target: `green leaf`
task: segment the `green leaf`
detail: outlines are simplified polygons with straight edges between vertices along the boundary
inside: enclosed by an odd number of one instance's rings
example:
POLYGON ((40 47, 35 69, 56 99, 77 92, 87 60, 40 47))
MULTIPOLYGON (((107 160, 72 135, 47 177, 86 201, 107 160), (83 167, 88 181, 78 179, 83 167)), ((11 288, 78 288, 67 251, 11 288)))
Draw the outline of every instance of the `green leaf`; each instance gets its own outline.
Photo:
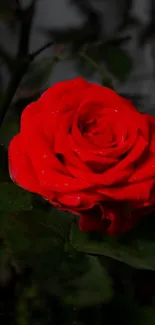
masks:
POLYGON ((128 53, 119 47, 106 43, 108 44, 102 45, 102 46, 99 50, 102 55, 102 59, 103 59, 105 64, 110 72, 118 79, 122 82, 124 82, 128 76, 132 68, 132 60, 128 53))
POLYGON ((9 212, 13 212, 29 210, 31 209, 31 200, 32 198, 31 193, 28 192, 15 185, 14 183, 5 182, 1 182, 0 185, 0 211, 9 212))
POLYGON ((69 232, 68 219, 63 217, 62 222, 56 213, 52 215, 48 213, 47 214, 34 210, 29 211, 15 212, 5 213, 1 210, 0 227, 0 237, 4 238, 2 242, 6 253, 13 265, 19 269, 26 266, 27 267, 32 268, 33 272, 32 277, 42 289, 53 293, 57 292, 54 286, 60 264, 62 260, 62 254, 64 251, 64 245, 65 237, 69 232), (47 286, 52 282, 50 288, 47 286), (58 221, 56 226, 56 220, 58 221))
POLYGON ((122 237, 115 239, 109 236, 104 235, 97 235, 96 237, 90 233, 87 233, 80 231, 77 224, 73 224, 71 229, 70 240, 73 247, 79 251, 91 254, 102 255, 112 258, 116 260, 121 261, 138 269, 146 269, 155 270, 155 240, 154 233, 155 225, 154 216, 142 220, 139 225, 132 230, 122 236, 122 237))
POLYGON ((21 221, 19 224, 18 221, 15 215, 11 214, 13 215, 8 215, 8 223, 3 232, 4 232, 4 243, 10 253, 11 257, 17 261, 17 264, 19 259, 23 260, 22 255, 23 254, 32 246, 32 243, 30 235, 27 233, 27 229, 23 229, 25 228, 21 226, 21 221))
POLYGON ((114 298, 112 302, 107 306, 106 307, 104 311, 104 320, 108 320, 108 324, 112 324, 114 319, 117 319, 118 324, 122 325, 126 324, 127 325, 138 325, 136 324, 143 325, 153 325, 155 322, 155 309, 150 307, 141 306, 143 307, 141 307, 136 304, 134 300, 130 300, 126 295, 121 295, 117 294, 114 298))
MULTIPOLYGON (((39 281, 40 285, 47 290, 53 293, 56 289, 57 291, 59 286, 58 283, 60 282, 55 280, 59 275, 61 267, 60 266, 63 260, 64 254, 64 245, 69 235, 70 229, 70 225, 72 221, 72 215, 68 213, 63 212, 53 208, 50 212, 46 212, 34 210, 27 212, 23 213, 22 216, 17 216, 22 228, 26 229, 27 235, 31 241, 31 245, 28 250, 24 252, 23 258, 33 269, 34 275, 34 279, 39 281)), ((19 255, 20 253, 20 247, 19 249, 19 255)))
MULTIPOLYGON (((72 289, 64 298, 64 301, 69 304, 83 307, 86 306, 91 306, 103 303, 106 303, 110 301, 113 295, 112 284, 111 278, 108 275, 106 271, 101 265, 97 257, 85 255, 85 263, 88 262, 88 268, 82 275, 71 281, 70 280, 70 285, 72 289)), ((83 263, 84 265, 84 260, 83 263)))
MULTIPOLYGON (((109 72, 122 82, 124 82, 128 76, 131 70, 132 66, 132 60, 128 53, 120 47, 117 45, 117 41, 113 40, 106 43, 93 44, 88 46, 81 52, 81 56, 86 59, 84 63, 83 61, 83 66, 86 67, 89 65, 93 65, 92 66, 97 73, 99 73, 103 80, 102 81, 104 85, 108 85, 108 83, 112 84, 111 83, 109 76, 108 77, 107 72, 103 67, 103 62, 107 68, 109 72)), ((84 67, 83 70, 84 72, 84 67)))
POLYGON ((40 277, 47 280, 46 272, 49 274, 51 272, 50 265, 50 261, 52 264, 52 268, 54 271, 58 264, 58 263, 55 261, 61 259, 61 255, 59 251, 64 251, 64 243, 69 233, 70 229, 70 224, 72 220, 70 214, 64 213, 53 208, 51 212, 46 213, 35 209, 31 209, 28 211, 15 212, 13 209, 8 214, 7 219, 8 219, 3 228, 4 237, 7 242, 7 244, 18 258, 23 260, 25 263, 34 268, 34 272, 39 273, 40 277), (46 263, 47 267, 44 267, 46 263))
POLYGON ((154 308, 146 307, 148 308, 144 307, 146 308, 140 308, 139 311, 139 316, 138 323, 136 317, 135 318, 135 322, 131 324, 135 325, 134 324, 136 325, 137 323, 141 325, 154 325, 155 323, 155 310, 154 308))
POLYGON ((102 62, 101 64, 102 59, 101 59, 98 54, 96 58, 95 54, 94 47, 89 47, 86 52, 81 53, 80 56, 77 61, 79 72, 81 71, 81 74, 85 76, 85 77, 89 77, 89 78, 93 76, 93 74, 98 73, 101 78, 101 84, 102 84, 113 89, 113 86, 112 81, 103 67, 102 62))
POLYGON ((31 64, 26 75, 24 77, 21 83, 20 88, 18 92, 20 94, 21 90, 23 92, 25 89, 25 96, 22 97, 27 97, 26 90, 28 94, 29 92, 30 94, 30 96, 34 95, 34 89, 37 94, 42 88, 43 87, 45 87, 51 74, 54 62, 53 57, 49 57, 51 58, 44 58, 39 60, 38 62, 34 63, 31 64))
POLYGON ((96 71, 94 66, 88 61, 84 58, 82 57, 80 57, 76 59, 76 67, 79 73, 80 74, 85 77, 88 78, 92 77, 96 71))
POLYGON ((5 148, 8 148, 8 146, 13 136, 17 134, 19 131, 19 124, 18 120, 15 116, 9 115, 6 119, 2 125, 0 129, 0 143, 4 145, 5 148))
POLYGON ((92 257, 77 251, 71 247, 68 241, 70 231, 70 227, 73 217, 71 214, 60 211, 56 209, 52 209, 51 211, 46 213, 35 210, 19 213, 10 213, 8 216, 8 221, 5 226, 3 231, 4 235, 4 243, 13 260, 18 264, 21 263, 31 268, 33 272, 32 277, 42 290, 56 296, 61 298, 65 303, 80 306, 89 306, 100 303, 109 301, 113 294, 111 280, 105 270, 101 265, 97 257, 92 257))
POLYGON ((106 76, 102 77, 100 82, 102 86, 107 87, 113 89, 114 89, 114 87, 111 79, 106 76))

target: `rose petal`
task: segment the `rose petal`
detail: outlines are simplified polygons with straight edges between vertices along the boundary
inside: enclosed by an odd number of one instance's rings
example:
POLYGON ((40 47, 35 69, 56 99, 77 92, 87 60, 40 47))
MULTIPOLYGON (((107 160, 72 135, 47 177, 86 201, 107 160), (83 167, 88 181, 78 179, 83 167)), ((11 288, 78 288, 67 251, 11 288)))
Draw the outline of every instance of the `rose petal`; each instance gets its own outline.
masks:
POLYGON ((100 193, 101 193, 105 196, 109 197, 109 199, 119 200, 124 201, 130 201, 128 202, 135 201, 148 201, 148 200, 150 197, 152 189, 154 185, 154 180, 148 180, 146 181, 142 181, 137 183, 131 184, 123 184, 125 185, 120 184, 120 186, 110 187, 109 188, 103 187, 97 188, 97 192, 100 193))
POLYGON ((15 182, 26 190, 43 195, 44 193, 41 187, 30 160, 24 151, 21 143, 21 139, 19 134, 12 139, 8 149, 9 165, 9 169, 10 175, 13 181, 15 182))

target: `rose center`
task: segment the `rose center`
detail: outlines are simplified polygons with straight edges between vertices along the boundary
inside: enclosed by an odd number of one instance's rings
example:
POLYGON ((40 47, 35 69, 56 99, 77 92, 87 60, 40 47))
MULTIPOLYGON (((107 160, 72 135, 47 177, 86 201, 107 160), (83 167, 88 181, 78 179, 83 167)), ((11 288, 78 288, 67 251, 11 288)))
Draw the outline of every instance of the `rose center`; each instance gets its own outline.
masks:
POLYGON ((78 126, 80 130, 81 133, 84 134, 88 134, 93 132, 93 128, 95 127, 96 123, 96 119, 94 118, 91 119, 86 121, 79 121, 79 125, 78 126))
POLYGON ((106 147, 112 146, 112 148, 115 144, 115 134, 113 133, 113 129, 111 128, 111 124, 108 118, 101 116, 103 117, 97 116, 99 117, 92 117, 88 119, 81 118, 79 121, 78 126, 79 129, 81 134, 91 143, 96 146, 101 148, 106 147))

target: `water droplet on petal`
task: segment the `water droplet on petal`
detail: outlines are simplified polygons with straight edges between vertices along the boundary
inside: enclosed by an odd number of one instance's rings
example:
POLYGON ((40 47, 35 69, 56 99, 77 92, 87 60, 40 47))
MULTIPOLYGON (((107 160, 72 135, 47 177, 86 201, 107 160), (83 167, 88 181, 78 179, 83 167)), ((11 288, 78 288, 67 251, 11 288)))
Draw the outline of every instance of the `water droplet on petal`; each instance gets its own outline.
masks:
POLYGON ((118 112, 118 109, 116 108, 115 107, 114 112, 118 112))
POLYGON ((46 159, 47 157, 47 155, 45 153, 43 156, 43 159, 46 159))
POLYGON ((66 183, 65 181, 64 186, 67 187, 68 185, 67 181, 66 183))
POLYGON ((77 148, 75 148, 74 151, 76 154, 80 154, 80 150, 77 148))
POLYGON ((125 136, 122 136, 121 141, 122 145, 125 141, 125 136))
POLYGON ((79 207, 81 204, 81 198, 78 196, 70 195, 66 195, 68 196, 65 196, 61 199, 62 203, 68 206, 69 204, 70 206, 71 207, 79 207))
POLYGON ((79 196, 76 198, 79 204, 81 203, 81 198, 79 196))
POLYGON ((58 110, 53 110, 55 111, 51 111, 52 116, 53 115, 55 115, 60 111, 58 110))

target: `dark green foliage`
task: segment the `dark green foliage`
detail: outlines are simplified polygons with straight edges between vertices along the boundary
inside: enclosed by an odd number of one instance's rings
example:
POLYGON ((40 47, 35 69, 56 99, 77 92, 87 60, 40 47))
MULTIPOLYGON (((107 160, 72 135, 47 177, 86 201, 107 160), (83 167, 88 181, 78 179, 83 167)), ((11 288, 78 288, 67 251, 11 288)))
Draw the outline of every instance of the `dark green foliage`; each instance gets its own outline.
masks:
POLYGON ((31 193, 25 191, 19 187, 12 183, 8 182, 0 182, 0 211, 12 212, 13 213, 19 211, 17 212, 28 210, 32 209, 31 208, 31 193))
POLYGON ((111 44, 106 44, 98 51, 101 51, 102 55, 102 58, 106 65, 109 71, 117 78, 122 82, 125 81, 129 74, 132 68, 132 60, 130 56, 123 50, 119 47, 111 44))
POLYGON ((107 75, 108 71, 121 82, 125 81, 129 74, 132 68, 132 60, 126 51, 125 51, 118 45, 121 40, 117 39, 105 43, 103 42, 85 47, 82 52, 79 53, 80 56, 79 59, 77 57, 77 66, 80 72, 87 77, 91 77, 94 73, 98 73, 101 78, 107 82, 109 78, 109 83, 112 82, 107 75), (107 70, 103 69, 103 66, 105 66, 107 70))
POLYGON ((155 226, 154 215, 144 220, 132 230, 126 234, 119 238, 115 239, 105 235, 100 236, 92 236, 88 233, 80 232, 77 225, 73 223, 72 227, 70 239, 73 247, 80 251, 91 254, 104 255, 123 262, 128 264, 136 268, 141 269, 146 269, 155 270, 155 245, 154 232, 155 226))
POLYGON ((40 91, 41 90, 45 87, 52 72, 53 65, 54 61, 52 57, 50 58, 44 58, 35 63, 30 64, 29 68, 21 83, 19 91, 19 93, 25 90, 25 93, 27 89, 27 91, 28 96, 30 92, 30 95, 33 91, 33 89, 35 93, 40 91))
POLYGON ((43 291, 58 296, 68 304, 78 305, 82 306, 87 305, 92 305, 106 301, 107 302, 112 296, 112 286, 111 281, 103 267, 96 257, 90 257, 71 248, 68 242, 68 236, 72 219, 72 215, 52 209, 49 213, 40 212, 36 210, 32 210, 25 212, 16 213, 12 210, 9 214, 5 214, 5 223, 3 220, 3 235, 5 251, 9 253, 11 259, 23 267, 28 266, 32 271, 31 277, 39 286, 43 291))

